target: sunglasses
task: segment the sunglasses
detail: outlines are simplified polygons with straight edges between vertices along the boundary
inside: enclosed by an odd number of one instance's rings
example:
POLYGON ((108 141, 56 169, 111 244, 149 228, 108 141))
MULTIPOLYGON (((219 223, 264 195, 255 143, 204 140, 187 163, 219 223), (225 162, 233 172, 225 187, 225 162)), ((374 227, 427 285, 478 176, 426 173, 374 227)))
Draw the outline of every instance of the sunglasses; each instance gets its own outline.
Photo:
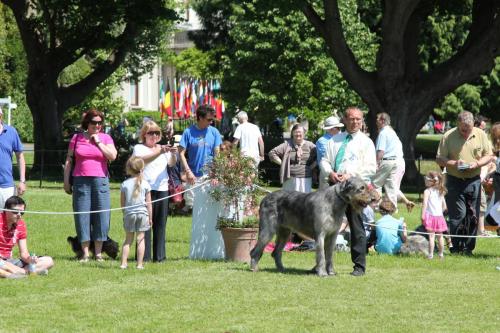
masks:
POLYGON ((91 120, 89 123, 96 126, 98 125, 102 125, 102 121, 97 121, 91 120))
POLYGON ((147 135, 154 136, 160 136, 161 132, 159 131, 150 131, 146 133, 147 135))
POLYGON ((8 211, 14 215, 18 215, 22 216, 24 215, 24 211, 17 210, 8 211))

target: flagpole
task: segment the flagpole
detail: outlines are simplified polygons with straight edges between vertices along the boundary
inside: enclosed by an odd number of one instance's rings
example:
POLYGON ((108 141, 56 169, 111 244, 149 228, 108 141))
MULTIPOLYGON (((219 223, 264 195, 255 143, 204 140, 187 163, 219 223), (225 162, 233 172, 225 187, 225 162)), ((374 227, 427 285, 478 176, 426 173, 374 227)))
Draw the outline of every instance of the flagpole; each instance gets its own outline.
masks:
POLYGON ((160 129, 163 128, 163 113, 161 105, 162 101, 162 87, 161 87, 163 79, 162 67, 161 60, 159 60, 159 64, 158 73, 159 71, 158 78, 158 90, 159 94, 158 99, 158 107, 161 114, 160 119, 160 129))

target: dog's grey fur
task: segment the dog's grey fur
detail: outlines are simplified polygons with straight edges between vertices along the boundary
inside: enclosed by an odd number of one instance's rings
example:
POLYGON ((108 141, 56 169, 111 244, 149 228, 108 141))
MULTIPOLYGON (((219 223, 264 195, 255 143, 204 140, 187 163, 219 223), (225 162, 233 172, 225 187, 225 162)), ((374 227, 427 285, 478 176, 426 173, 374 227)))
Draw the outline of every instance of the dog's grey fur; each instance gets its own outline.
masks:
POLYGON ((405 243, 403 243, 400 249, 400 254, 405 255, 419 254, 420 253, 426 256, 430 255, 429 254, 429 242, 424 236, 417 234, 413 235, 409 235, 407 238, 405 243))
POLYGON ((280 190, 267 195, 261 202, 260 207, 259 235, 257 244, 251 252, 251 269, 255 272, 266 245, 276 233, 276 245, 272 255, 274 257, 276 266, 279 271, 285 271, 281 259, 283 249, 292 231, 305 235, 316 240, 316 262, 315 271, 319 276, 334 275, 333 258, 337 236, 347 207, 350 203, 355 211, 359 211, 373 200, 370 191, 363 180, 358 177, 353 177, 345 181, 337 184, 326 189, 306 194, 301 192, 280 190))

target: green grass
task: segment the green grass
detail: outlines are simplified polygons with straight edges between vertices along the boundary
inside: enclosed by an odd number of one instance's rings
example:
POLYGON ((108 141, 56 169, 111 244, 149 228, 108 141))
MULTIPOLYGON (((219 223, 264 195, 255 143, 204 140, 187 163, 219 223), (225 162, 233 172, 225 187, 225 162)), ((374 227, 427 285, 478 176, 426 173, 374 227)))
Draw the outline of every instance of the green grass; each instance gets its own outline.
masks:
MULTIPOLYGON (((348 253, 335 254, 337 277, 321 278, 304 273, 314 265, 314 253, 285 253, 282 258, 288 270, 284 275, 277 272, 269 254, 265 253, 260 263, 261 272, 251 273, 247 265, 220 261, 192 261, 187 258, 191 226, 191 218, 169 217, 167 236, 167 262, 163 264, 146 264, 145 271, 120 270, 118 261, 82 264, 75 261, 65 240, 67 236, 75 234, 72 216, 39 215, 25 214, 29 232, 28 247, 38 254, 47 254, 54 257, 56 264, 47 277, 35 277, 23 280, 1 280, 0 304, 3 311, 0 332, 60 332, 87 331, 134 332, 138 331, 165 332, 377 332, 496 332, 500 326, 500 295, 498 284, 500 272, 494 269, 499 263, 500 239, 480 239, 474 257, 446 256, 445 261, 430 261, 420 257, 404 257, 370 254, 367 259, 367 275, 360 278, 351 277, 352 264, 348 253)), ((71 198, 60 189, 39 189, 31 187, 25 196, 29 210, 71 211, 71 198)), ((122 243, 121 213, 112 213, 111 237, 122 243)), ((400 206, 400 211, 412 229, 418 224, 419 209, 408 215, 400 206)), ((112 206, 118 207, 118 191, 113 191, 112 206)))

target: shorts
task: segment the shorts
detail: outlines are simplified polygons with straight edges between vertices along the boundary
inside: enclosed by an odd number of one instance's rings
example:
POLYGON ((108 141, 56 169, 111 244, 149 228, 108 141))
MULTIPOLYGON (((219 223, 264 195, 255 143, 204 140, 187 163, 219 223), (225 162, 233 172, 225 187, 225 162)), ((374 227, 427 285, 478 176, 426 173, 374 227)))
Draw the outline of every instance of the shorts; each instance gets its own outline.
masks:
POLYGON ((133 213, 125 216, 124 217, 124 221, 123 223, 125 231, 130 232, 141 232, 149 230, 150 228, 148 215, 144 213, 133 213))
POLYGON ((18 267, 23 268, 27 266, 28 264, 24 262, 20 259, 15 259, 12 258, 4 260, 18 267))

